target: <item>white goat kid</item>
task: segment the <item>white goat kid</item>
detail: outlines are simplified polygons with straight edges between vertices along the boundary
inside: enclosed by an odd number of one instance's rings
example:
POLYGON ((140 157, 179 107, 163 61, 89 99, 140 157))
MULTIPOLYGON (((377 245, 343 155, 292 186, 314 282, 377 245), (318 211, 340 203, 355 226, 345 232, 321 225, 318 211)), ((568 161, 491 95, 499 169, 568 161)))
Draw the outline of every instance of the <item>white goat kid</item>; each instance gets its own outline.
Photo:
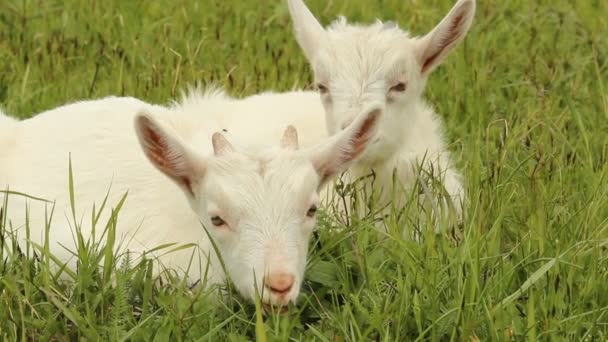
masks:
MULTIPOLYGON (((202 223, 216 243, 228 274, 238 291, 251 300, 255 299, 256 284, 265 305, 282 306, 297 299, 305 271, 308 243, 314 226, 320 188, 334 175, 344 171, 365 149, 378 121, 380 110, 369 110, 348 129, 309 148, 299 149, 296 130, 292 126, 286 129, 279 147, 251 147, 270 134, 261 128, 256 139, 252 133, 246 138, 232 137, 232 144, 217 130, 237 128, 223 125, 187 101, 169 108, 151 105, 132 98, 108 98, 64 106, 18 123, 15 132, 16 143, 10 158, 2 159, 0 177, 11 190, 54 201, 55 211, 49 238, 51 251, 63 262, 74 261, 74 256, 68 249, 74 249, 68 180, 68 157, 72 160, 78 220, 84 218, 81 228, 83 235, 91 234, 91 227, 86 224, 91 213, 81 208, 92 208, 95 201, 99 204, 110 186, 112 190, 109 202, 115 204, 127 190, 128 197, 119 215, 116 236, 127 243, 123 247, 134 252, 143 252, 167 243, 197 244, 201 259, 194 257, 192 249, 160 256, 163 265, 185 272, 194 282, 208 270, 208 284, 224 282, 225 275, 202 223)), ((44 242, 45 204, 18 196, 10 196, 6 214, 22 243, 24 236, 24 214, 28 205, 31 240, 39 244, 44 242)))
POLYGON ((306 6, 302 0, 287 0, 298 41, 312 67, 326 114, 326 123, 329 134, 335 134, 346 128, 361 110, 372 104, 385 110, 373 142, 349 173, 352 179, 357 179, 370 173, 370 168, 376 172, 376 188, 385 201, 390 200, 394 169, 401 184, 409 189, 418 178, 418 165, 428 174, 441 181, 453 204, 457 214, 461 218, 464 191, 460 175, 453 167, 442 134, 441 121, 422 96, 428 76, 463 38, 471 26, 476 6, 474 0, 460 0, 434 30, 422 37, 412 38, 394 24, 378 22, 369 26, 349 25, 343 17, 332 24, 328 29, 324 29, 306 6))

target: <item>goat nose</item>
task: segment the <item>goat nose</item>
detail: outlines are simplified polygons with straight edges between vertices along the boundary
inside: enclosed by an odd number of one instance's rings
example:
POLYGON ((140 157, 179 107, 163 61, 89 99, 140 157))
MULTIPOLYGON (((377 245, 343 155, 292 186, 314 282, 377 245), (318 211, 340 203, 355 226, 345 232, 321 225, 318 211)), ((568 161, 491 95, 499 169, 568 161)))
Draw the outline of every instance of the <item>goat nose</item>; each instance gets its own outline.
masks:
POLYGON ((291 290, 293 286, 296 278, 292 275, 287 273, 278 273, 276 274, 270 274, 265 277, 265 287, 269 290, 275 295, 280 296, 284 296, 291 290))

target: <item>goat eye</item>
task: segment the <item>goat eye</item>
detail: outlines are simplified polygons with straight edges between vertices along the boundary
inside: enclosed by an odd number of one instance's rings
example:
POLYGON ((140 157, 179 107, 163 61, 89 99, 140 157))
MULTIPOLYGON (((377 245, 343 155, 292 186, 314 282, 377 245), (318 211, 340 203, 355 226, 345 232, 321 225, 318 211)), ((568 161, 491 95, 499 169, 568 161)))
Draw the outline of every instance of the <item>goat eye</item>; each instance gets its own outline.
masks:
POLYGON ((321 84, 318 84, 317 87, 319 91, 321 94, 325 94, 328 93, 329 90, 328 89, 325 85, 321 84))
POLYGON ((213 216, 215 217, 211 217, 211 221, 214 226, 219 227, 220 227, 226 224, 226 223, 222 218, 218 216, 213 216))
POLYGON ((314 217, 317 211, 317 207, 316 205, 312 205, 307 212, 307 216, 311 218, 314 217))
POLYGON ((407 84, 404 82, 400 82, 390 88, 390 91, 395 92, 404 92, 407 88, 407 84))

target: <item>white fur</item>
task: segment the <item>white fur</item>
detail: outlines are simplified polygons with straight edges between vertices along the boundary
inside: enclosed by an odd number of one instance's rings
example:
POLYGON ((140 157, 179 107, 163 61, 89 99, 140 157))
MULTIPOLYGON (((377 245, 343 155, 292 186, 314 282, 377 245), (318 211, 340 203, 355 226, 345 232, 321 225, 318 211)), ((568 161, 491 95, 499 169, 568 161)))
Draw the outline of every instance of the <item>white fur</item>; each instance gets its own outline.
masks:
POLYGON ((423 98, 423 91, 429 74, 462 39, 466 34, 472 22, 475 11, 475 0, 459 0, 440 24, 426 36, 414 38, 391 23, 384 24, 379 21, 370 25, 352 25, 342 17, 325 30, 301 0, 287 0, 293 21, 297 39, 314 71, 316 82, 328 91, 322 91, 321 97, 326 114, 326 122, 329 134, 335 134, 351 122, 362 109, 372 105, 385 109, 384 114, 373 144, 349 173, 354 179, 367 175, 372 168, 377 174, 376 186, 385 200, 389 200, 394 168, 402 185, 410 188, 418 178, 418 172, 414 171, 419 164, 426 172, 441 180, 460 218, 464 191, 459 173, 453 166, 443 137, 440 119, 423 98), (399 91, 394 87, 401 82, 406 85, 406 91, 399 91))
MULTIPOLYGON (((317 204, 321 185, 332 176, 343 171, 363 150, 378 121, 378 111, 370 111, 341 134, 325 139, 309 134, 317 143, 307 149, 295 149, 297 136, 293 128, 288 129, 282 141, 287 147, 277 147, 288 119, 285 115, 265 113, 262 109, 271 105, 263 95, 247 100, 261 110, 257 116, 237 116, 241 102, 229 100, 222 92, 194 93, 168 107, 152 105, 133 98, 110 98, 75 103, 42 113, 30 119, 12 124, 17 132, 10 147, 0 146, 0 187, 55 202, 50 238, 50 250, 62 261, 73 267, 75 244, 68 183, 69 158, 73 169, 77 222, 86 240, 92 235, 91 212, 94 204, 99 207, 107 191, 111 188, 108 205, 113 207, 127 191, 128 197, 118 217, 117 238, 128 251, 141 253, 167 243, 194 244, 198 247, 159 256, 164 265, 186 273, 193 281, 201 278, 209 261, 208 281, 212 284, 224 281, 224 275, 202 223, 216 243, 229 275, 238 290, 249 299, 254 299, 256 283, 266 303, 280 306, 296 299, 306 266, 308 241, 316 220, 307 215, 311 206, 317 204), (263 288, 265 276, 286 274, 296 279, 293 288, 282 296, 263 288), (213 226, 213 216, 220 216, 227 224, 220 227, 213 226), (227 139, 221 134, 222 130, 228 130, 227 139), (363 124, 372 119, 372 126, 363 124), (193 265, 189 267, 194 252, 193 265)), ((38 244, 44 243, 45 209, 50 213, 52 204, 12 194, 5 212, 20 241, 24 239, 26 205, 29 209, 31 240, 38 244)), ((292 103, 291 96, 306 98, 308 94, 277 95, 272 104, 292 103)), ((107 209, 96 228, 98 238, 109 216, 107 209)), ((300 123, 305 126, 311 123, 309 119, 300 123)))

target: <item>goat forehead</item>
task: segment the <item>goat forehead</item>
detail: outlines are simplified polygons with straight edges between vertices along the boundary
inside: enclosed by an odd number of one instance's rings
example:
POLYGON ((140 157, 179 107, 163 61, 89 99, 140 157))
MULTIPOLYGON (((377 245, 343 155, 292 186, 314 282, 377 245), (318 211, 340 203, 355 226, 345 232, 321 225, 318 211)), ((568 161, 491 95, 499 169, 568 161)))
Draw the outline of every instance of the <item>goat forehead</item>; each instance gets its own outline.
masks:
POLYGON ((332 25, 327 31, 329 41, 333 46, 343 48, 348 51, 354 48, 362 51, 379 50, 383 53, 389 53, 392 51, 399 50, 397 47, 412 40, 407 32, 402 30, 390 23, 385 24, 379 21, 374 24, 368 25, 358 25, 348 24, 332 25))
POLYGON ((258 205, 285 207, 296 205, 312 194, 318 185, 318 178, 310 162, 304 158, 276 156, 238 156, 231 159, 223 159, 213 164, 210 169, 210 176, 207 182, 215 194, 224 202, 231 202, 237 205, 241 204, 245 206, 258 205))
POLYGON ((413 49, 408 48, 412 42, 407 33, 397 28, 386 28, 381 22, 369 26, 343 25, 333 25, 328 31, 328 43, 322 49, 320 62, 317 68, 321 77, 327 77, 335 81, 347 82, 354 85, 359 85, 363 84, 370 85, 375 81, 383 80, 389 74, 394 72, 398 61, 409 58, 413 58, 413 49))
POLYGON ((318 176, 314 170, 310 161, 302 155, 296 154, 279 157, 272 160, 261 161, 261 164, 264 165, 264 172, 262 175, 265 185, 270 191, 282 193, 287 190, 305 195, 309 195, 315 190, 318 185, 318 176))

